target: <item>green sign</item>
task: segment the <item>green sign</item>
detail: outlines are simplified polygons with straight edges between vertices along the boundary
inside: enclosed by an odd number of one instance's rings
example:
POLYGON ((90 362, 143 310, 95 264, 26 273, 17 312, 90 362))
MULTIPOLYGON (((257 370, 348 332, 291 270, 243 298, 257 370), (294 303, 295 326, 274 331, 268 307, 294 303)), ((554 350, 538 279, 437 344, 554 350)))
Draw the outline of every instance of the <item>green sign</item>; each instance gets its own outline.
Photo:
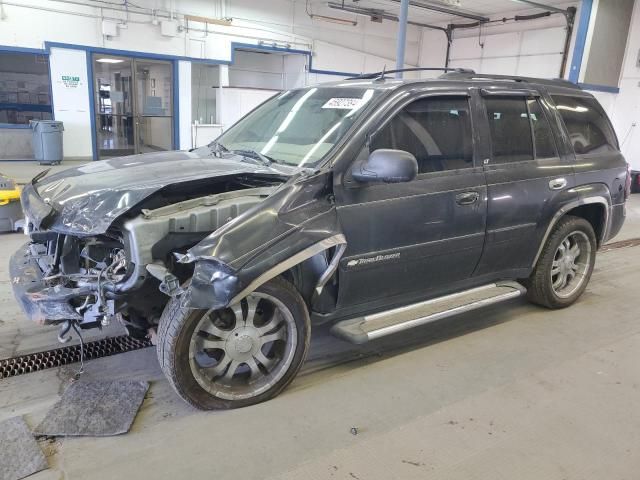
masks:
POLYGON ((76 76, 62 75, 61 77, 62 81, 67 88, 77 88, 80 82, 80 77, 76 76))

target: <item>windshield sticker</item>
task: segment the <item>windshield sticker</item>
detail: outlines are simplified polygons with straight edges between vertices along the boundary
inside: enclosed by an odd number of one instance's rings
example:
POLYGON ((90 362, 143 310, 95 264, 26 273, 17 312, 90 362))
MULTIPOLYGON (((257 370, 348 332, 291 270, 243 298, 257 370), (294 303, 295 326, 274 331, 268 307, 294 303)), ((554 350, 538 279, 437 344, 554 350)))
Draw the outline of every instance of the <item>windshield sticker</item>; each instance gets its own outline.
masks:
POLYGON ((362 102, 363 98, 345 98, 335 97, 328 100, 321 108, 334 109, 347 109, 351 110, 359 106, 362 102))

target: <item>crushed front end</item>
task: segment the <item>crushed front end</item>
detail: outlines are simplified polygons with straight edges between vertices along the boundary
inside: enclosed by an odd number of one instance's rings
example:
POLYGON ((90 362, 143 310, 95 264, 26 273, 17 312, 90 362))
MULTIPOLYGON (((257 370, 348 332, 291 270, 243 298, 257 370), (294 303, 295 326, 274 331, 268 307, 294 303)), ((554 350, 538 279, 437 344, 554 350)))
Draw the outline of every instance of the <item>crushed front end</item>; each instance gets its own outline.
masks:
POLYGON ((33 241, 24 245, 11 257, 10 268, 13 289, 16 298, 27 315, 31 320, 43 325, 64 322, 71 320, 77 321, 84 329, 106 324, 116 312, 115 300, 106 287, 116 285, 125 278, 127 265, 123 245, 119 239, 106 237, 98 238, 82 238, 50 232, 32 234, 33 241))

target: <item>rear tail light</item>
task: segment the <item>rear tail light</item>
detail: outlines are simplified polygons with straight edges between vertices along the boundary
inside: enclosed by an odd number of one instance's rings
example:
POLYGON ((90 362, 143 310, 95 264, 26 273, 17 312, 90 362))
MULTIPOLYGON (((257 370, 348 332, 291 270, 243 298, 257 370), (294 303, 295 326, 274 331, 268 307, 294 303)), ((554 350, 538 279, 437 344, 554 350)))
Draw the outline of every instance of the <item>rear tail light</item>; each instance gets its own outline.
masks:
POLYGON ((632 176, 631 171, 631 167, 629 163, 627 163, 627 174, 625 184, 625 193, 624 197, 626 201, 629 197, 631 192, 632 176))

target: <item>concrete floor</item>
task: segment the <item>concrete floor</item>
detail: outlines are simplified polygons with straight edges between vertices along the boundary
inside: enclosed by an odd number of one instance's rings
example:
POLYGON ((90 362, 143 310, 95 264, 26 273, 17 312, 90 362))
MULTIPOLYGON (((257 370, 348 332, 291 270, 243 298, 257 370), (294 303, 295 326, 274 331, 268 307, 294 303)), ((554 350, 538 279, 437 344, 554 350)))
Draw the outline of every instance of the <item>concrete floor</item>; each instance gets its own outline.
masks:
POLYGON ((51 173, 82 165, 88 162, 85 160, 69 159, 65 159, 60 165, 41 165, 35 161, 0 161, 0 173, 15 180, 19 184, 25 184, 30 182, 32 178, 44 170, 51 169, 51 173))
MULTIPOLYGON (((236 411, 200 412, 188 407, 173 393, 160 371, 152 348, 88 362, 84 379, 131 378, 148 380, 153 384, 130 433, 119 437, 42 440, 40 444, 47 454, 50 469, 30 477, 36 480, 60 478, 157 478, 330 479, 546 479, 635 479, 640 471, 640 325, 634 298, 640 282, 640 246, 600 253, 592 280, 582 299, 569 309, 553 312, 517 300, 429 325, 358 348, 329 336, 324 328, 314 330, 310 356, 297 380, 279 397, 264 404, 236 411), (357 426, 357 436, 349 431, 357 426)), ((22 414, 33 427, 68 384, 77 366, 67 366, 0 381, 0 420, 22 414)), ((25 239, 17 235, 5 235, 0 264, 0 359, 14 352, 55 346, 55 332, 26 324, 10 296, 5 256, 25 239)), ((635 195, 629 205, 629 218, 619 239, 640 237, 640 195, 635 195)))

